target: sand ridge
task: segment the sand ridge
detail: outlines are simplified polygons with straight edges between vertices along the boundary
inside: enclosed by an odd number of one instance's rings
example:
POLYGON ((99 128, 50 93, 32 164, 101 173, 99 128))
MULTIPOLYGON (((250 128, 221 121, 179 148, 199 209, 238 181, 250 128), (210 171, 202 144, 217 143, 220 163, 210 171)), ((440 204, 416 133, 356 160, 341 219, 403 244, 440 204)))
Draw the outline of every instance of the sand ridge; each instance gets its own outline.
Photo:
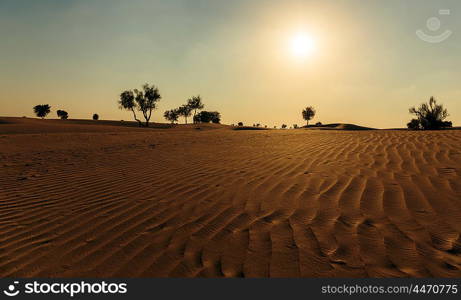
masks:
POLYGON ((31 277, 401 277, 461 277, 461 131, 421 132, 397 131, 323 131, 301 130, 236 131, 224 128, 213 130, 144 129, 105 125, 69 124, 66 130, 59 129, 59 121, 47 122, 41 127, 39 120, 23 120, 0 126, 0 276, 31 277))

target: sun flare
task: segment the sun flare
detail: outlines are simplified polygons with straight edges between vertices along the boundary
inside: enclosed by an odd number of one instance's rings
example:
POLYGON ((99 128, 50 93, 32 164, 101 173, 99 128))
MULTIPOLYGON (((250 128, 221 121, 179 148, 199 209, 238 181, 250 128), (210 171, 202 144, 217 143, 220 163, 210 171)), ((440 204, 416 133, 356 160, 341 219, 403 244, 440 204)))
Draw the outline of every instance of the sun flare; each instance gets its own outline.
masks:
POLYGON ((307 34, 305 33, 298 33, 292 37, 291 44, 291 52, 294 57, 298 58, 303 59, 307 58, 311 56, 315 50, 315 42, 313 38, 307 34))

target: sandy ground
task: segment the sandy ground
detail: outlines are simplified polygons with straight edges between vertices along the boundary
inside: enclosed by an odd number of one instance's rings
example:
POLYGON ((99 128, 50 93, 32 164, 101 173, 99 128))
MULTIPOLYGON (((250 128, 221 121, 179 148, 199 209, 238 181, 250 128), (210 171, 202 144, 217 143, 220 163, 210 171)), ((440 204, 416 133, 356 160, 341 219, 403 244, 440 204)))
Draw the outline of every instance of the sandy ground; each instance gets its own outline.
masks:
POLYGON ((191 127, 179 129, 149 129, 62 121, 2 118, 0 123, 0 276, 43 277, 324 277, 461 277, 461 131, 425 132, 391 131, 324 131, 302 130, 235 131, 217 126, 203 126, 201 131, 191 127))

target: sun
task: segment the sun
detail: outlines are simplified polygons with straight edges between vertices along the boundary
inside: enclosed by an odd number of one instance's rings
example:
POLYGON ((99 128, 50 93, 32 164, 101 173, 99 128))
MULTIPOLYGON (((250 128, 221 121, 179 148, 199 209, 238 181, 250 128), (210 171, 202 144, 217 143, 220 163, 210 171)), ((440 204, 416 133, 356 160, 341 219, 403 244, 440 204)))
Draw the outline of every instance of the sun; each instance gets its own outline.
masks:
POLYGON ((309 57, 314 53, 315 49, 315 42, 313 38, 309 35, 305 33, 298 33, 292 37, 290 45, 290 49, 293 56, 300 59, 304 59, 309 57))

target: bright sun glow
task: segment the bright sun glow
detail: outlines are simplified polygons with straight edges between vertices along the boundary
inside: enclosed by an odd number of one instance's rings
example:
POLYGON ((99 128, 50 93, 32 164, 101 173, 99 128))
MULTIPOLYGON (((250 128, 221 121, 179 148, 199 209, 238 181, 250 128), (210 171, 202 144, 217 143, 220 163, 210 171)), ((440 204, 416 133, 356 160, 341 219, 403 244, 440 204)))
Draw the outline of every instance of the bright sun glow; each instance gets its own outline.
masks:
POLYGON ((311 56, 315 50, 315 43, 313 39, 308 35, 304 33, 299 33, 293 37, 291 41, 291 51, 292 53, 295 57, 303 59, 311 56))

